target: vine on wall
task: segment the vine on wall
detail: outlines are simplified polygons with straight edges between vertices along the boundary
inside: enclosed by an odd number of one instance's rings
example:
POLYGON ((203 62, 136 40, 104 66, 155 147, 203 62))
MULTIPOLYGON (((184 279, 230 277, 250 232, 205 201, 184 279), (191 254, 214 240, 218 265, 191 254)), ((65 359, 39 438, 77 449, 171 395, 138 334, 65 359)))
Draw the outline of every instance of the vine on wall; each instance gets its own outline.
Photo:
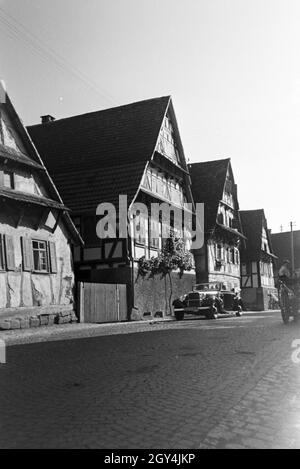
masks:
MULTIPOLYGON (((163 249, 159 252, 157 257, 152 256, 149 260, 142 256, 138 261, 138 273, 143 277, 153 278, 157 275, 161 275, 162 278, 169 277, 170 289, 170 294, 168 304, 171 313, 173 289, 171 272, 175 270, 179 270, 179 277, 181 278, 185 271, 191 271, 194 266, 193 256, 190 251, 187 250, 183 239, 178 238, 171 234, 164 244, 163 249)), ((165 288, 167 288, 166 283, 165 284, 165 288)))

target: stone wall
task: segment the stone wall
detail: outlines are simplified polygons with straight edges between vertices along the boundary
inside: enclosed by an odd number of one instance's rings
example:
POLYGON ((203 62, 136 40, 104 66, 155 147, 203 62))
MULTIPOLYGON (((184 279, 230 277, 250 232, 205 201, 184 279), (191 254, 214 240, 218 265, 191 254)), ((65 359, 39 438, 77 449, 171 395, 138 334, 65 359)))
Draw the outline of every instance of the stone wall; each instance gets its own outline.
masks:
MULTIPOLYGON (((135 283, 134 282, 135 313, 136 319, 141 319, 144 317, 154 316, 153 317, 161 315, 166 316, 171 314, 169 307, 169 299, 171 290, 169 277, 160 278, 162 277, 158 275, 153 278, 146 277, 144 278, 138 275, 138 271, 136 268, 134 273, 135 283)), ((177 272, 172 272, 172 301, 176 298, 191 291, 196 279, 195 278, 195 273, 186 272, 181 279, 177 272)))
POLYGON ((44 326, 51 326, 55 324, 59 324, 74 323, 79 322, 72 306, 65 307, 27 308, 17 308, 7 309, 0 317, 0 330, 9 330, 33 328, 44 326))
MULTIPOLYGON (((170 314, 168 303, 170 294, 170 282, 168 277, 164 278, 160 276, 156 276, 152 279, 148 277, 144 278, 139 275, 137 266, 133 270, 129 265, 124 267, 103 269, 103 270, 92 269, 89 276, 89 281, 97 283, 110 283, 127 284, 128 319, 135 320, 146 319, 157 316, 165 316, 170 314)), ((185 273, 181 279, 177 272, 172 272, 173 299, 174 299, 190 291, 195 283, 195 272, 185 273)))

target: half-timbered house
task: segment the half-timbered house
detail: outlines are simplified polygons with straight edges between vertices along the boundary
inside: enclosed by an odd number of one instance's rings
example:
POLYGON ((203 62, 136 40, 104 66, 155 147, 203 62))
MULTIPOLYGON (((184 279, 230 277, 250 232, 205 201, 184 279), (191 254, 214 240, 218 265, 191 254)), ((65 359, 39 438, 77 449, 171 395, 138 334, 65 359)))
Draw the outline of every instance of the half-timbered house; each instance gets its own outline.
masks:
POLYGON ((204 220, 205 242, 202 248, 194 252, 196 269, 197 282, 221 282, 227 290, 240 289, 240 248, 245 238, 242 232, 239 213, 239 207, 237 195, 237 187, 235 183, 230 159, 219 160, 190 164, 189 168, 192 182, 192 195, 195 203, 204 203, 204 220))
POLYGON ((300 278, 300 231, 298 230, 292 231, 287 231, 276 233, 271 233, 271 240, 273 248, 273 251, 278 258, 274 264, 274 268, 275 284, 278 279, 278 272, 280 268, 285 260, 289 260, 290 264, 290 268, 291 272, 294 263, 294 271, 296 275, 300 278))
MULTIPOLYGON (((0 319, 23 314, 28 318, 26 322, 14 321, 14 326, 29 325, 30 316, 34 317, 42 311, 57 313, 63 310, 72 310, 74 306, 73 288, 74 284, 74 275, 71 254, 71 244, 79 245, 82 241, 44 165, 8 96, 4 92, 0 105, 0 319)), ((3 327, 10 327, 7 321, 3 327)), ((33 324, 38 325, 36 319, 33 324)))
MULTIPOLYGON (((127 209, 135 202, 143 202, 148 208, 151 202, 161 203, 166 202, 172 206, 183 210, 187 202, 192 203, 189 175, 171 97, 167 96, 139 102, 114 108, 58 120, 46 116, 41 124, 29 127, 29 131, 39 151, 43 153, 49 171, 62 195, 63 200, 72 210, 73 220, 80 231, 86 246, 75 249, 75 265, 77 280, 84 283, 127 285, 127 313, 118 314, 117 319, 130 319, 133 309, 138 318, 146 314, 166 313, 166 299, 169 295, 165 288, 165 281, 158 277, 152 279, 139 276, 138 261, 143 256, 147 259, 157 255, 163 245, 162 220, 151 223, 141 213, 139 224, 139 234, 134 238, 98 239, 96 228, 98 219, 96 214, 97 206, 101 203, 111 203, 118 213, 119 195, 127 195, 127 209)), ((173 288, 178 296, 191 288, 194 278, 193 272, 186 273, 181 279, 174 271, 173 288)), ((99 321, 108 319, 99 317, 99 321)))
POLYGON ((247 238, 245 246, 241 254, 241 266, 242 296, 243 302, 248 309, 261 310, 274 309, 274 305, 276 301, 277 297, 274 281, 273 265, 276 258, 273 252, 271 238, 268 228, 264 210, 254 210, 240 211, 243 231, 247 238))

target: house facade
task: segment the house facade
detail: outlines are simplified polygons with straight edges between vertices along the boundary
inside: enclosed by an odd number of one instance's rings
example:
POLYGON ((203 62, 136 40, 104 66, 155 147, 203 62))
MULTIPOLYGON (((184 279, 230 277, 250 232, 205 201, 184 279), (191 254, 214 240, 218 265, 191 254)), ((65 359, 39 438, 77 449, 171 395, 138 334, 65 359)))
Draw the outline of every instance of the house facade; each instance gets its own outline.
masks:
POLYGON ((294 266, 296 275, 300 278, 300 230, 296 230, 294 231, 290 231, 275 233, 271 233, 271 240, 274 252, 278 258, 274 265, 274 275, 276 280, 278 277, 278 271, 282 265, 285 260, 289 260, 292 269, 292 255, 294 258, 294 266))
POLYGON ((259 210, 240 211, 243 230, 247 238, 246 244, 242 252, 241 257, 242 261, 241 266, 242 292, 242 298, 246 308, 253 310, 263 310, 274 309, 277 298, 277 292, 275 286, 273 265, 276 260, 273 250, 270 233, 268 229, 266 217, 263 209, 259 210))
MULTIPOLYGON (((72 245, 83 242, 69 216, 68 212, 46 170, 44 165, 7 94, 0 105, 0 321, 13 316, 23 317, 24 321, 15 320, 13 324, 15 328, 30 326, 30 319, 37 326, 39 313, 53 313, 52 319, 61 311, 74 311, 74 273, 72 259, 72 245)), ((2 323, 4 328, 10 328, 10 322, 2 323)))
POLYGON ((202 248, 194 252, 195 259, 197 283, 214 282, 221 282, 227 290, 240 289, 240 250, 245 238, 242 232, 237 194, 237 187, 234 180, 230 159, 219 160, 193 164, 189 165, 192 184, 192 192, 195 203, 204 203, 204 220, 205 242, 202 248))
MULTIPOLYGON (((98 238, 97 229, 102 216, 97 211, 98 204, 107 204, 115 208, 118 233, 120 230, 121 218, 120 211, 125 208, 126 214, 134 204, 141 203, 151 212, 151 204, 165 204, 180 211, 191 210, 193 204, 188 170, 171 97, 167 96, 60 120, 44 119, 44 123, 28 129, 39 151, 43 153, 49 171, 62 195, 63 200, 72 210, 73 221, 80 232, 85 243, 84 247, 77 248, 74 253, 76 277, 79 282, 85 282, 127 285, 127 319, 141 318, 145 315, 170 314, 166 299, 170 297, 170 287, 166 279, 158 276, 152 278, 140 276, 139 261, 157 257, 164 244, 164 231, 169 228, 177 236, 185 239, 188 246, 188 237, 183 225, 175 227, 171 216, 169 226, 165 226, 161 214, 157 220, 151 220, 143 213, 136 212, 134 218, 127 223, 135 236, 98 238)), ((194 271, 188 271, 180 278, 177 272, 172 272, 172 287, 177 297, 192 288, 195 278, 194 271)))

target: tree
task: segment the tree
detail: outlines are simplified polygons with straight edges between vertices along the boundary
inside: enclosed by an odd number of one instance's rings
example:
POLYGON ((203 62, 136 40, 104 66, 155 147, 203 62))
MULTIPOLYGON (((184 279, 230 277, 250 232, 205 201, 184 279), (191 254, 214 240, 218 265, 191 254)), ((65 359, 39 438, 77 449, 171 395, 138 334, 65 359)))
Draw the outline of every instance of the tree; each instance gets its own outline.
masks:
POLYGON ((173 294, 172 271, 178 270, 179 277, 182 278, 184 272, 192 270, 194 265, 193 256, 190 251, 188 251, 182 238, 178 238, 171 234, 169 238, 167 238, 164 244, 163 249, 159 252, 157 257, 152 257, 148 260, 143 256, 138 260, 139 270, 139 276, 153 278, 157 275, 161 275, 161 278, 165 278, 165 293, 167 297, 167 284, 166 279, 169 278, 170 288, 170 293, 168 303, 170 312, 172 313, 172 298, 173 294))

